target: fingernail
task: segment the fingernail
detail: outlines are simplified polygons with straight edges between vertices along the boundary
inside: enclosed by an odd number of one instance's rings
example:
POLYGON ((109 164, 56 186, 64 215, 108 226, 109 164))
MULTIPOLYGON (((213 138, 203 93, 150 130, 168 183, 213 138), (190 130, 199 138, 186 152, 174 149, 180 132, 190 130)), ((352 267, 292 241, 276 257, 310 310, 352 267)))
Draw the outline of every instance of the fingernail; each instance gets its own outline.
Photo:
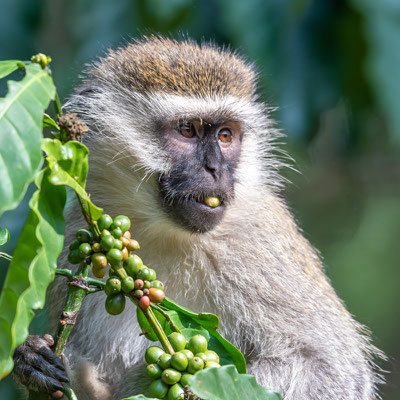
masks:
POLYGON ((48 343, 49 347, 53 346, 54 345, 54 341, 53 337, 49 334, 45 334, 43 337, 44 340, 48 343))

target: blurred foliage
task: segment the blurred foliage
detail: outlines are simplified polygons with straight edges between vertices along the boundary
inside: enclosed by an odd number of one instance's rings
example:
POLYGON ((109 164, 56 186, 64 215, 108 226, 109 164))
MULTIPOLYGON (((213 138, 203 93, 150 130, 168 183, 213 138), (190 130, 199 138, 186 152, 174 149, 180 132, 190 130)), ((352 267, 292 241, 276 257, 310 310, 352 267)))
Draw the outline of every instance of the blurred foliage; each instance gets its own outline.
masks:
MULTIPOLYGON (((398 399, 400 394, 400 345, 398 339, 400 331, 399 251, 398 240, 400 236, 400 115, 398 101, 400 94, 400 2, 396 0, 214 0, 204 1, 182 0, 1 0, 0 27, 0 59, 29 59, 31 55, 40 51, 52 56, 55 81, 64 100, 78 81, 83 65, 105 52, 107 48, 122 45, 132 38, 155 32, 177 36, 188 35, 198 40, 213 40, 219 44, 228 45, 256 64, 260 79, 260 95, 271 106, 277 107, 274 116, 287 136, 285 148, 297 162, 288 161, 301 175, 288 168, 283 173, 293 183, 288 185, 286 195, 295 215, 310 241, 321 251, 330 277, 336 289, 356 318, 371 328, 376 345, 388 354, 390 361, 381 367, 391 371, 383 396, 385 400, 398 399)), ((26 204, 4 215, 0 221, 0 228, 8 227, 13 241, 3 246, 4 251, 11 252, 27 213, 26 204)), ((18 398, 9 379, 0 383, 0 398, 11 399, 18 398)), ((37 332, 44 329, 43 319, 37 319, 32 329, 37 332)), ((4 275, 5 268, 0 268, 0 283, 4 275)), ((4 94, 4 87, 0 85, 0 93, 4 94)))

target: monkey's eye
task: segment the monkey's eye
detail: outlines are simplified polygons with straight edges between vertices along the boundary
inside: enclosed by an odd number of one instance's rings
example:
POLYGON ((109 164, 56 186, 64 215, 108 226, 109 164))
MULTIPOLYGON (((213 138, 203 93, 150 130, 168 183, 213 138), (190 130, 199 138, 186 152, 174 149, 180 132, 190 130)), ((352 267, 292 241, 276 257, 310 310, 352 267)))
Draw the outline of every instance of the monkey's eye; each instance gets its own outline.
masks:
POLYGON ((186 123, 178 126, 178 130, 181 135, 187 138, 191 138, 195 136, 196 134, 196 130, 195 126, 191 123, 186 123))
POLYGON ((232 140, 232 133, 230 129, 226 128, 222 128, 218 133, 218 140, 226 144, 230 143, 232 140))

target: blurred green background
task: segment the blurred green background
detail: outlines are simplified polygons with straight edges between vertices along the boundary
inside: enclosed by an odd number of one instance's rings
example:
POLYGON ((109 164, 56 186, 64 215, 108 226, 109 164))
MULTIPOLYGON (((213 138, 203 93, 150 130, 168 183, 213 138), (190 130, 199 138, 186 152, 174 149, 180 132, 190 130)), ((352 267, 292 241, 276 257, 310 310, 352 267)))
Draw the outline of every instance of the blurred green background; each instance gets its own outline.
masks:
MULTIPOLYGON (((83 65, 103 53, 108 48, 123 44, 131 38, 154 32, 174 35, 184 33, 198 40, 213 40, 219 44, 227 44, 255 63, 260 74, 260 93, 265 101, 278 109, 273 114, 288 137, 282 146, 296 161, 288 161, 298 172, 288 168, 282 172, 291 183, 287 186, 286 197, 307 238, 320 250, 335 288, 356 318, 372 330, 375 344, 388 355, 389 361, 380 365, 386 370, 388 383, 383 390, 383 400, 400 399, 400 312, 400 245, 400 28, 400 0, 203 0, 0 0, 0 59, 26 59, 40 51, 53 56, 52 70, 61 95, 65 99, 78 81, 83 65)), ((13 239, 5 251, 11 252, 27 213, 27 200, 18 209, 7 213, 0 219, 0 226, 9 228, 13 239)), ((0 383, 0 399, 18 399, 21 395, 8 377, 0 383)), ((44 331, 44 317, 35 320, 32 328, 34 332, 44 331)), ((0 268, 0 287, 7 270, 4 262, 0 268)))

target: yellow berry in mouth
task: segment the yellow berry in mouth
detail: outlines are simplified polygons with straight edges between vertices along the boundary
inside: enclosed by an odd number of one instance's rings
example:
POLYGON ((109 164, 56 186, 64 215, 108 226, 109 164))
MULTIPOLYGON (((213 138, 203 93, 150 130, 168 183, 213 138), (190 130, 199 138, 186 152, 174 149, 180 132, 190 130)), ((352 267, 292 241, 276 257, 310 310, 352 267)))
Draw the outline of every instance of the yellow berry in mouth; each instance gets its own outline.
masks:
POLYGON ((209 196, 204 199, 204 204, 212 208, 218 207, 220 204, 220 199, 217 197, 213 196, 209 196))

